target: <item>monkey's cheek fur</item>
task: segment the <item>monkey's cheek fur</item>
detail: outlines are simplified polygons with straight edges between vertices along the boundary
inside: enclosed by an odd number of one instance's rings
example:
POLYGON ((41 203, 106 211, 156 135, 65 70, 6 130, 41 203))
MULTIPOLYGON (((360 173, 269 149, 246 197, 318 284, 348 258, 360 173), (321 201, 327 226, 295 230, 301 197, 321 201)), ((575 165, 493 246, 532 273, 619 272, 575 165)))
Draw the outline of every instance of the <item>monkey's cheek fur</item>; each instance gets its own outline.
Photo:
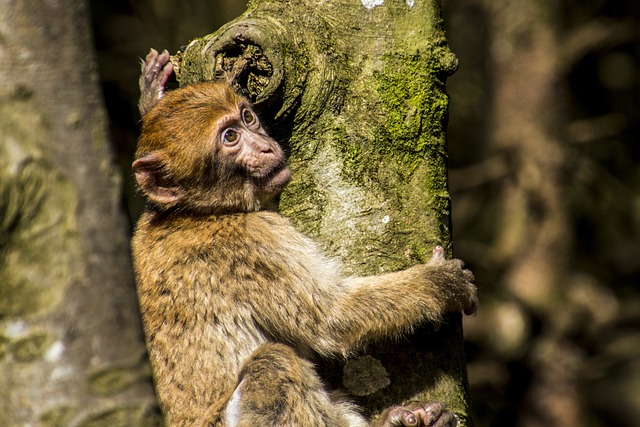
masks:
POLYGON ((291 178, 291 174, 289 168, 285 166, 271 174, 268 175, 265 179, 264 188, 267 192, 272 193, 279 193, 287 185, 291 178))

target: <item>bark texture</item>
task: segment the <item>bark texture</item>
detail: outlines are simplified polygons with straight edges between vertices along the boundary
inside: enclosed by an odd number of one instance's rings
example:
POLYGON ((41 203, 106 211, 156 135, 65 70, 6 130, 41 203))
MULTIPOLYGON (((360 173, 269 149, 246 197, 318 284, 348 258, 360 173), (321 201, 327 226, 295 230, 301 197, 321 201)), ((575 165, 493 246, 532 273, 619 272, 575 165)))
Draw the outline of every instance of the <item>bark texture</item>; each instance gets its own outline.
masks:
MULTIPOLYGON (((295 221, 299 229, 322 243, 327 253, 342 259, 348 274, 369 274, 397 270, 429 259, 433 245, 442 244, 451 254, 445 135, 448 101, 444 88, 445 79, 457 68, 457 59, 448 48, 441 21, 439 1, 430 0, 328 1, 306 0, 281 1, 253 1, 245 14, 214 33, 193 41, 177 58, 180 85, 225 77, 257 105, 263 117, 272 124, 271 133, 287 144, 293 179, 281 199, 280 210, 295 221)), ((387 405, 415 400, 442 400, 461 417, 462 425, 470 425, 460 316, 454 316, 436 332, 429 325, 399 342, 376 343, 345 364, 324 367, 326 381, 345 390, 374 417, 387 405)))
POLYGON ((129 258, 127 225, 120 207, 120 181, 113 167, 106 135, 106 126, 98 88, 85 0, 49 2, 26 0, 18 2, 0 2, 0 137, 0 391, 0 425, 83 426, 132 426, 157 424, 158 420, 137 311, 137 306, 129 258))

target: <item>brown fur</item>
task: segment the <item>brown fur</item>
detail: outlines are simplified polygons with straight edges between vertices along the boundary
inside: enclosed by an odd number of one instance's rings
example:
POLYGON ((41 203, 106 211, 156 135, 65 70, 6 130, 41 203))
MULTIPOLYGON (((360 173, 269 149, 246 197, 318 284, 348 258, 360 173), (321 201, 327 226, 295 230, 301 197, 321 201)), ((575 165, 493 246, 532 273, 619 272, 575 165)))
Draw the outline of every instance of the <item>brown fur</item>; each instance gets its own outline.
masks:
MULTIPOLYGON (((346 356, 371 340, 404 333, 425 321, 438 322, 446 311, 474 311, 477 301, 471 275, 457 260, 445 260, 439 247, 431 263, 399 272, 364 278, 341 278, 338 264, 324 257, 313 242, 296 231, 289 221, 277 213, 258 210, 286 184, 282 151, 277 151, 276 158, 259 156, 272 172, 267 179, 249 174, 234 156, 224 156, 219 146, 220 121, 236 116, 249 104, 223 84, 204 83, 169 92, 145 118, 136 161, 137 179, 151 204, 138 223, 132 244, 141 310, 158 395, 169 426, 216 425, 268 425, 350 426, 367 424, 348 403, 335 399, 325 391, 306 356, 313 353, 328 357, 346 356)), ((400 420, 383 425, 410 425, 400 420)))

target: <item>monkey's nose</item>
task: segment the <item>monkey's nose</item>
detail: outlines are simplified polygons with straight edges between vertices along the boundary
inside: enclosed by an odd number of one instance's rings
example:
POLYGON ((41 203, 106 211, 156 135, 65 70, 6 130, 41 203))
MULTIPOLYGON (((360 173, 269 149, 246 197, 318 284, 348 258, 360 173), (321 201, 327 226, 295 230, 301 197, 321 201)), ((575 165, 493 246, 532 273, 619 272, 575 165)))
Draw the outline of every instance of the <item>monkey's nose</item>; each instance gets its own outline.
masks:
POLYGON ((255 134, 251 139, 252 146, 255 151, 260 154, 275 154, 275 152, 272 141, 266 138, 262 138, 255 134))

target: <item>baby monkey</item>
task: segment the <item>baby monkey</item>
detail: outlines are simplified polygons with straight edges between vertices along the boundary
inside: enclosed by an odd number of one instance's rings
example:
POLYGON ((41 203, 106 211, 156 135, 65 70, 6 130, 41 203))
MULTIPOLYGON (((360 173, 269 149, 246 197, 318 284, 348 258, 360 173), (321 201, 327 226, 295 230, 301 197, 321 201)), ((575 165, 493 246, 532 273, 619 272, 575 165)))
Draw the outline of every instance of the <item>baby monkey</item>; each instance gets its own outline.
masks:
MULTIPOLYGON (((338 264, 324 256, 313 242, 298 232, 284 216, 261 208, 277 197, 291 178, 282 148, 267 134, 249 102, 222 83, 201 83, 164 93, 164 85, 170 73, 168 54, 151 51, 143 65, 141 109, 146 111, 133 168, 139 188, 149 202, 139 221, 132 243, 141 312, 159 400, 168 426, 364 426, 369 424, 353 405, 325 389, 310 360, 313 355, 327 358, 346 357, 370 341, 391 336, 398 336, 425 322, 439 322, 446 312, 473 312, 478 302, 471 273, 457 260, 445 260, 443 248, 435 247, 430 263, 373 277, 340 277, 338 264)), ((438 402, 389 408, 374 426, 456 426, 456 417, 438 402)))

